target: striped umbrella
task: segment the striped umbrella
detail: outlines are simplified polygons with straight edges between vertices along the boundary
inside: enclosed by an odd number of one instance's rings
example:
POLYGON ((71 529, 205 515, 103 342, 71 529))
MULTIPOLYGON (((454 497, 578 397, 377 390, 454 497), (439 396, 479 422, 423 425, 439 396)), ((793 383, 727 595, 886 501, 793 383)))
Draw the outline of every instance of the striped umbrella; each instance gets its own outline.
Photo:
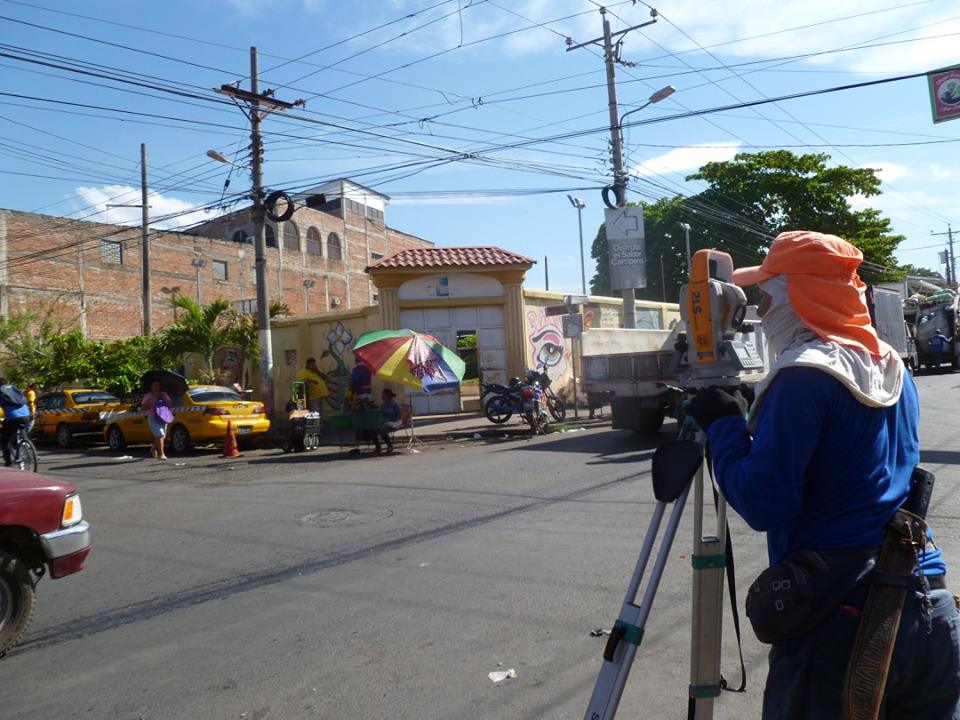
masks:
POLYGON ((465 363, 456 353, 443 345, 432 336, 406 329, 400 330, 377 330, 364 333, 354 343, 353 350, 357 358, 361 360, 380 378, 428 392, 455 388, 461 383, 465 370, 465 363))

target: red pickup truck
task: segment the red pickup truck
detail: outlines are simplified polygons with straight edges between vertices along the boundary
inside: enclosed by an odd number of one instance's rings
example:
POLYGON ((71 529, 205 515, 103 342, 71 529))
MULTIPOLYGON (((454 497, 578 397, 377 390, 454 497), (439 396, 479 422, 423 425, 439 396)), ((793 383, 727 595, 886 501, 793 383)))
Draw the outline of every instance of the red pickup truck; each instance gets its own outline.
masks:
POLYGON ((37 474, 0 468, 0 658, 20 640, 31 620, 36 604, 35 587, 40 578, 47 573, 53 578, 60 578, 82 570, 91 546, 89 525, 83 518, 80 498, 74 485, 37 474))

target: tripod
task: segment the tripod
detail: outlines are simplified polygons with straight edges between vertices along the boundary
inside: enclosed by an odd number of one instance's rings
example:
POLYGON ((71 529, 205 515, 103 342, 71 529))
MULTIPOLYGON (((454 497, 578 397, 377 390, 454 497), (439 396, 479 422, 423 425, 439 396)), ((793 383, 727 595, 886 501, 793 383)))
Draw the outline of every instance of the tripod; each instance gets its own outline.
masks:
POLYGON ((695 440, 678 440, 669 442, 658 448, 653 459, 653 482, 656 505, 618 618, 612 629, 603 654, 603 664, 584 718, 588 720, 612 720, 615 716, 637 650, 642 640, 646 624, 692 485, 694 492, 694 525, 691 660, 689 695, 689 717, 698 720, 712 720, 714 699, 721 692, 720 665, 724 571, 726 560, 726 503, 722 497, 717 498, 716 535, 703 536, 704 511, 703 436, 701 432, 695 440), (673 507, 640 605, 636 601, 666 509, 671 503, 673 507))

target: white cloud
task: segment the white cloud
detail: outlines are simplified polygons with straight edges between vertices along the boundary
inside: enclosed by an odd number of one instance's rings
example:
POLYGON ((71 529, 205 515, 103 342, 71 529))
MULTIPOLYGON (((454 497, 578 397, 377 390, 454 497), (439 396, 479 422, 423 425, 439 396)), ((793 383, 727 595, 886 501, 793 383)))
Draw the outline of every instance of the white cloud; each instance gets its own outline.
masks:
POLYGON ((931 176, 939 180, 942 179, 949 179, 957 176, 957 172, 956 171, 936 163, 932 163, 928 168, 931 176))
MULTIPOLYGON (((94 207, 98 213, 89 219, 94 221, 112 224, 139 226, 141 222, 141 207, 107 207, 107 205, 139 205, 141 197, 141 190, 135 187, 120 185, 105 185, 97 187, 77 187, 76 194, 81 200, 84 207, 80 214, 84 216, 90 215, 94 207)), ((202 210, 190 210, 196 206, 185 201, 154 192, 148 193, 149 217, 158 219, 150 221, 150 227, 158 229, 178 229, 200 222, 209 220, 214 216, 202 210), (165 219, 169 215, 177 216, 165 219)))
POLYGON ((741 148, 741 142, 729 142, 727 143, 712 143, 673 149, 663 154, 647 160, 640 164, 633 167, 632 172, 635 176, 646 177, 671 172, 677 173, 697 169, 709 162, 731 160, 741 148))
POLYGON ((892 183, 901 178, 911 175, 911 171, 905 166, 889 162, 882 161, 878 162, 868 162, 861 165, 862 168, 868 168, 876 170, 878 175, 883 182, 892 183))

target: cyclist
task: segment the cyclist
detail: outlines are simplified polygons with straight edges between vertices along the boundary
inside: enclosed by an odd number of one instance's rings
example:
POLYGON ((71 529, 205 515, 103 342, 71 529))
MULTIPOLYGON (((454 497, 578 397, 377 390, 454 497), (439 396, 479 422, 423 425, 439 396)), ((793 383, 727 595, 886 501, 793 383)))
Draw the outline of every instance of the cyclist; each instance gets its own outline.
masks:
POLYGON ((0 378, 0 405, 4 412, 4 420, 0 436, 5 467, 11 467, 15 456, 18 431, 25 431, 30 421, 31 416, 26 397, 13 384, 8 384, 5 378, 0 378))

